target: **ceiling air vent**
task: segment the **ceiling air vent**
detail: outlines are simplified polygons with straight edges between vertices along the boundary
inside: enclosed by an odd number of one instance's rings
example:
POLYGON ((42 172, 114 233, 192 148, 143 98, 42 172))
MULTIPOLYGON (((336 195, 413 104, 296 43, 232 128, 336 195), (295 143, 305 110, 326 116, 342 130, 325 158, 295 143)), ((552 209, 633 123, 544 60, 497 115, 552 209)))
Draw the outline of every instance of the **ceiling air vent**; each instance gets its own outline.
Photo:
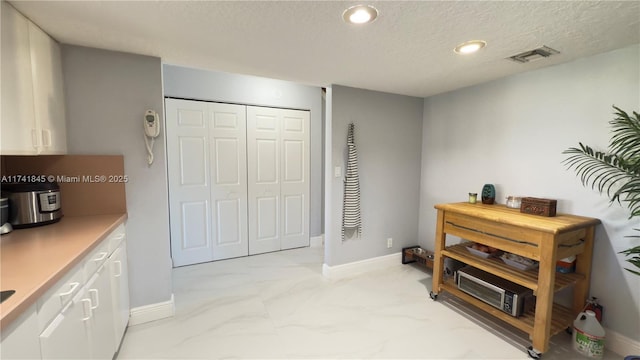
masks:
POLYGON ((508 58, 516 62, 522 63, 526 63, 532 61, 538 60, 543 58, 547 58, 553 55, 561 53, 554 49, 550 48, 546 46, 542 46, 542 47, 515 55, 508 58))

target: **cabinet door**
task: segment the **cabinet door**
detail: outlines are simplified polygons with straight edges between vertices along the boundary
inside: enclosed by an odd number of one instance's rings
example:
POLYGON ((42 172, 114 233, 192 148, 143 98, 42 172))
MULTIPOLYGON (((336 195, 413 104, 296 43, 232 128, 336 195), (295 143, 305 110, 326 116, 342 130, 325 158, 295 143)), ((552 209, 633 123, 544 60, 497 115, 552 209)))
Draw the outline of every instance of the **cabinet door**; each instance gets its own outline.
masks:
POLYGON ((91 355, 90 346, 91 316, 92 318, 91 302, 86 293, 86 289, 83 288, 65 308, 49 325, 40 335, 40 344, 42 359, 89 359, 91 355))
POLYGON ((110 276, 107 266, 101 266, 87 283, 87 295, 91 301, 91 307, 92 315, 90 320, 91 326, 90 339, 92 359, 111 359, 116 351, 114 327, 114 318, 110 276))
POLYGON ((8 327, 2 330, 2 339, 0 345, 0 359, 40 359, 40 348, 38 336, 38 325, 36 315, 36 306, 32 306, 17 319, 10 323, 8 327))
POLYGON ((308 111, 304 111, 250 106, 247 110, 248 187, 249 215, 249 254, 255 254, 298 247, 309 246, 309 127, 310 117, 308 111))
POLYGON ((123 241, 120 245, 112 254, 110 262, 110 269, 112 292, 114 319, 114 324, 116 349, 118 348, 129 320, 130 306, 129 300, 128 277, 128 268, 127 261, 126 242, 123 241))
POLYGON ((169 185, 169 207, 171 219, 170 225, 171 239, 171 250, 174 266, 180 266, 204 262, 212 260, 211 221, 211 192, 210 179, 207 122, 208 105, 204 102, 170 99, 166 99, 166 125, 169 185))
POLYGON ((249 223, 249 251, 250 255, 280 250, 280 230, 281 209, 280 184, 281 180, 280 167, 280 138, 281 114, 280 109, 249 106, 247 110, 248 187, 249 211, 248 219, 249 223))
POLYGON ((2 154, 37 154, 36 141, 38 139, 36 130, 33 97, 33 87, 31 69, 31 57, 29 43, 29 21, 12 7, 8 2, 2 0, 1 45, 1 111, 0 124, 1 150, 2 154))
POLYGON ((33 84, 33 96, 36 125, 36 131, 37 141, 40 146, 39 153, 46 154, 63 154, 67 152, 65 111, 64 102, 61 56, 59 44, 33 23, 29 22, 29 37, 31 65, 33 84))
POLYGON ((247 208, 246 131, 246 106, 230 104, 210 103, 208 109, 210 156, 211 161, 212 215, 213 240, 212 244, 213 260, 224 259, 248 255, 247 208))
POLYGON ((309 246, 309 179, 310 173, 309 134, 310 116, 308 111, 288 110, 282 109, 281 139, 281 162, 282 166, 281 175, 281 186, 280 190, 282 202, 281 225, 281 249, 289 249, 298 247, 309 246))
POLYGON ((171 243, 174 265, 178 266, 248 255, 247 209, 246 148, 246 123, 245 106, 229 104, 210 103, 198 101, 166 99, 167 126, 167 145, 169 173, 171 226, 171 243))

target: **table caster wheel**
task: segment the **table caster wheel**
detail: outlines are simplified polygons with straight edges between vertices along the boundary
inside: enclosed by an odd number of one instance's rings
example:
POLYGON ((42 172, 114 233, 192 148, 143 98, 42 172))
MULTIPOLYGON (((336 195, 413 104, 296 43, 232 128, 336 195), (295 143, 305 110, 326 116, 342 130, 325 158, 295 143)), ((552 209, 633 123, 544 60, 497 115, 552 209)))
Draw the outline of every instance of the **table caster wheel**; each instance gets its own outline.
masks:
POLYGON ((435 301, 436 300, 438 295, 436 294, 432 291, 430 291, 429 295, 431 299, 435 301))
POLYGON ((542 355, 541 353, 537 351, 531 346, 529 348, 528 346, 527 352, 530 358, 537 359, 541 359, 542 355))

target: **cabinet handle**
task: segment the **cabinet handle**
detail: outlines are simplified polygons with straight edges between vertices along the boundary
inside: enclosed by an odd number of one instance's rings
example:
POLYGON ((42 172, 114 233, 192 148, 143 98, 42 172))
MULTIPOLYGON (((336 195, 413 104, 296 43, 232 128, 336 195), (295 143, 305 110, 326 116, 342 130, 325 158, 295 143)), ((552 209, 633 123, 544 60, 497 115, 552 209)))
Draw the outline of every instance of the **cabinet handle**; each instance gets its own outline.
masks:
POLYGON ((40 338, 45 339, 49 338, 49 337, 57 328, 64 319, 66 317, 62 314, 58 314, 56 317, 44 331, 40 334, 40 338))
POLYGON ((33 147, 37 149, 39 146, 40 148, 40 138, 35 128, 32 128, 31 132, 32 142, 33 147))
POLYGON ((48 129, 42 129, 42 143, 43 147, 50 147, 52 142, 51 139, 52 139, 51 135, 51 131, 48 129))
POLYGON ((90 302, 92 311, 98 308, 99 306, 99 293, 97 289, 89 289, 89 293, 91 301, 90 302), (95 305, 92 304, 96 303, 95 304, 95 305))
POLYGON ((71 285, 71 289, 66 292, 60 293, 59 295, 61 298, 64 297, 68 296, 74 293, 77 288, 80 284, 78 282, 74 282, 69 285, 71 285))
POLYGON ((92 313, 91 300, 86 298, 85 298, 81 300, 83 305, 84 314, 86 315, 85 317, 80 320, 85 321, 86 321, 90 319, 92 315, 92 313))
POLYGON ((98 257, 93 260, 97 262, 103 261, 107 256, 109 254, 106 252, 102 252, 98 257))
POLYGON ((119 261, 114 261, 114 265, 117 265, 117 274, 114 274, 114 277, 120 277, 122 274, 122 262, 118 260, 119 261))

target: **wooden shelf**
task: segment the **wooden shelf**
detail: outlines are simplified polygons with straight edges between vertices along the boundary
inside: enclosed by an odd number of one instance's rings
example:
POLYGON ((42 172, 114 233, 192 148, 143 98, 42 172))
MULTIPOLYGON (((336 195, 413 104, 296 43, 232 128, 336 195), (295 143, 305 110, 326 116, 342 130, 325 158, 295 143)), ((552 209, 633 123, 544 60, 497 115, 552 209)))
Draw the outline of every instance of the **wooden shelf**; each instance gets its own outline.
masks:
MULTIPOLYGON (((536 295, 538 288, 538 268, 533 269, 526 271, 520 270, 505 264, 501 259, 494 257, 490 257, 485 259, 470 253, 466 248, 466 244, 459 244, 448 247, 440 253, 444 256, 449 257, 485 271, 489 272, 508 280, 533 290, 536 295)), ((554 287, 554 291, 556 292, 565 288, 573 285, 577 282, 584 279, 584 275, 573 273, 568 274, 556 273, 554 287)))
MULTIPOLYGON (((518 317, 514 317, 486 303, 481 301, 457 288, 456 284, 452 281, 454 279, 450 279, 441 284, 441 288, 461 299, 490 314, 519 329, 531 335, 533 334, 535 315, 535 310, 533 309, 525 313, 518 317)), ((568 327, 572 325, 574 318, 572 310, 561 305, 554 303, 552 311, 552 319, 550 333, 550 337, 564 330, 568 327)))
POLYGON ((433 274, 432 298, 436 298, 439 291, 446 291, 463 300, 529 334, 532 341, 532 350, 540 354, 548 351, 550 337, 571 325, 573 319, 584 307, 589 288, 595 226, 599 223, 598 219, 566 214, 558 214, 552 218, 520 213, 513 209, 508 209, 503 205, 493 205, 460 203, 436 204, 437 214, 433 274), (444 278, 445 258, 451 258, 512 282, 533 290, 536 300, 535 310, 527 312, 519 317, 514 317, 458 289, 454 282, 444 278), (448 235, 473 241, 484 245, 539 261, 539 268, 525 271, 510 266, 497 258, 483 258, 469 252, 463 244, 446 246, 448 235), (568 274, 556 273, 556 260, 571 255, 576 255, 576 273, 568 274), (567 287, 573 287, 572 305, 569 309, 555 303, 554 298, 556 292, 567 287))

